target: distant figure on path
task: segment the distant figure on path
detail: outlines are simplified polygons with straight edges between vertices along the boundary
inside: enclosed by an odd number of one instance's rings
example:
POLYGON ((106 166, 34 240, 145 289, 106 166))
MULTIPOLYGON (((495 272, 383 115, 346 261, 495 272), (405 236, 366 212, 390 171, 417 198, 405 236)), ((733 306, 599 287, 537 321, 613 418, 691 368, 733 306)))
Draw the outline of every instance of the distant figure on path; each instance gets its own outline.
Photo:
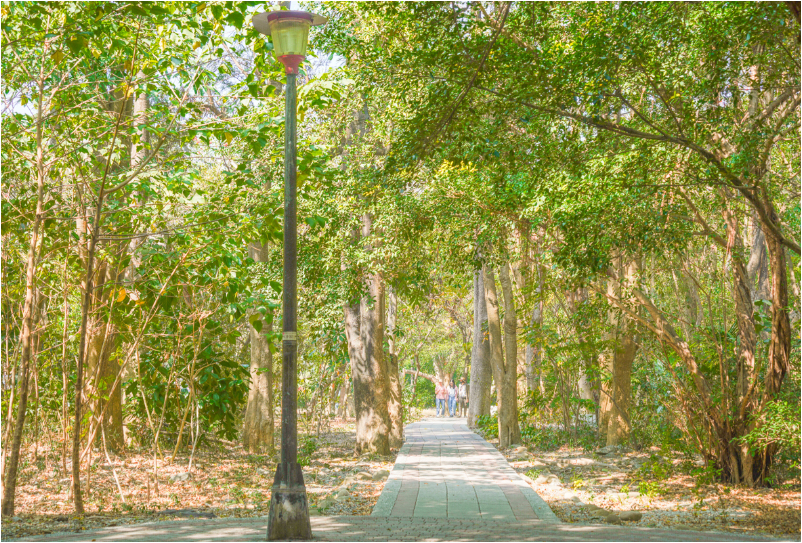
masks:
POLYGON ((459 407, 459 417, 467 417, 468 393, 468 389, 465 381, 465 377, 461 377, 458 389, 459 407))
POLYGON ((448 401, 449 415, 451 418, 455 416, 457 397, 457 389, 453 380, 451 380, 449 385, 447 389, 448 395, 448 401))
POLYGON ((437 417, 445 416, 446 408, 446 401, 448 394, 446 387, 444 387, 442 381, 438 381, 436 387, 435 393, 436 397, 436 413, 437 417))

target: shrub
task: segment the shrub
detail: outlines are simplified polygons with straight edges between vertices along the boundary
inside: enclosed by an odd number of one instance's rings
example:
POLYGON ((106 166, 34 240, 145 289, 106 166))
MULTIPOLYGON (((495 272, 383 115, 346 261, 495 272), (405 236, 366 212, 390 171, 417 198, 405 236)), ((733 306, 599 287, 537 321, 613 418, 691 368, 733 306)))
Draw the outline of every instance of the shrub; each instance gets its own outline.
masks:
POLYGON ((477 428, 482 435, 487 438, 498 438, 498 419, 497 415, 480 415, 477 419, 477 428))

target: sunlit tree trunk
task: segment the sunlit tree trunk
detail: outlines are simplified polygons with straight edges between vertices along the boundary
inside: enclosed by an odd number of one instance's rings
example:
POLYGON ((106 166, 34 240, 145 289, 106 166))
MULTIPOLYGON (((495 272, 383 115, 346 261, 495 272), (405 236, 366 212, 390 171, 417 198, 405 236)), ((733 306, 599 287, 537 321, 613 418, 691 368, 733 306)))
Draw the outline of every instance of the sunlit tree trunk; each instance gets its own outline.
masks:
MULTIPOLYGON (((499 437, 499 446, 505 448, 520 441, 520 432, 517 419, 517 403, 512 402, 516 398, 515 389, 515 366, 516 360, 513 350, 513 358, 510 362, 511 367, 508 373, 506 368, 500 318, 500 311, 493 272, 487 264, 483 268, 483 280, 487 311, 487 320, 491 366, 497 394, 499 437)), ((509 276, 507 272, 506 281, 502 280, 509 288, 509 276)), ((505 326, 509 322, 505 318, 505 326)))
MULTIPOLYGON (((632 367, 637 351, 635 323, 626 315, 617 315, 610 310, 610 346, 606 355, 603 359, 604 368, 610 375, 610 381, 603 386, 600 404, 600 429, 608 445, 617 445, 626 440, 631 429, 629 412, 631 401, 631 381, 632 367)), ((638 265, 633 259, 625 265, 619 256, 617 262, 619 280, 608 280, 608 294, 620 299, 627 286, 634 283, 638 265)))
MULTIPOLYGON (((147 158, 148 152, 149 134, 146 128, 149 104, 146 92, 137 92, 133 98, 132 117, 133 131, 134 135, 130 144, 131 167, 135 168, 141 165, 147 158)), ((137 271, 141 263, 141 256, 139 251, 146 238, 134 238, 129 243, 128 250, 131 257, 130 263, 124 271, 124 282, 130 293, 134 292, 137 278, 137 271)), ((118 369, 122 373, 120 386, 122 390, 120 400, 121 405, 125 405, 126 397, 122 384, 126 381, 135 377, 138 369, 133 366, 140 357, 132 356, 126 360, 125 365, 118 369)), ((148 192, 142 191, 138 196, 138 201, 142 206, 148 202, 148 192)), ((130 441, 126 420, 123 420, 123 439, 125 443, 130 441)), ((136 77, 137 81, 143 82, 147 76, 140 70, 136 77)), ((125 345, 123 351, 129 350, 125 345)))
POLYGON ((612 398, 607 429, 607 445, 618 445, 627 439, 631 429, 630 416, 631 392, 631 381, 632 367, 638 347, 635 338, 634 324, 627 318, 622 318, 618 332, 618 342, 613 350, 612 389, 612 398))
MULTIPOLYGON (((501 364, 495 373, 500 374, 501 378, 499 387, 499 426, 500 446, 505 447, 521 443, 521 435, 518 420, 517 387, 517 371, 518 367, 517 358, 517 329, 518 323, 508 265, 503 263, 499 272, 499 279, 502 291, 504 307, 503 329, 504 357, 500 360, 501 364)), ((492 282, 492 274, 489 278, 492 282)))
MULTIPOLYGON (((246 451, 259 452, 264 449, 272 451, 274 447, 274 420, 272 383, 273 361, 266 334, 273 330, 272 315, 268 315, 261 319, 263 326, 261 330, 257 330, 252 324, 249 325, 250 343, 250 384, 247 405, 243 425, 243 446, 246 451)), ((256 262, 266 262, 268 258, 267 246, 255 242, 249 248, 250 257, 256 262)))
POLYGON ((357 410, 357 449, 361 452, 375 452, 382 455, 389 454, 390 418, 388 407, 388 390, 387 367, 383 356, 384 320, 385 315, 382 276, 378 273, 373 273, 366 280, 366 286, 370 299, 363 297, 360 308, 362 341, 364 349, 364 361, 368 381, 358 391, 355 387, 355 397, 361 392, 367 393, 362 403, 363 411, 357 410))
POLYGON ((397 296, 394 288, 390 288, 388 296, 389 302, 387 316, 388 345, 389 349, 387 362, 389 387, 388 392, 388 408, 390 419, 390 447, 398 449, 403 445, 404 439, 403 415, 402 389, 399 374, 399 367, 397 347, 395 334, 397 325, 397 296))
POLYGON ((474 274, 473 286, 474 294, 474 318, 473 341, 471 357, 471 372, 469 392, 468 425, 474 427, 478 416, 486 416, 490 414, 492 370, 490 363, 489 343, 486 332, 487 320, 487 313, 482 272, 477 270, 474 274))

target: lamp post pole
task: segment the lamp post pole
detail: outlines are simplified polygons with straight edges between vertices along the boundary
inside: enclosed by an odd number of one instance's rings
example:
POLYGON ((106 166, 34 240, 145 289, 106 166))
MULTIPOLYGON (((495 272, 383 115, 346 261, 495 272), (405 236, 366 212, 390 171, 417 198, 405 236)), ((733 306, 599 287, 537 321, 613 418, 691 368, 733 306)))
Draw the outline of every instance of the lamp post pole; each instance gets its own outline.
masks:
POLYGON ((297 462, 297 249, 296 142, 296 80, 299 64, 305 57, 309 27, 321 24, 326 20, 314 14, 298 11, 275 11, 254 16, 253 25, 260 33, 272 36, 275 57, 285 66, 286 81, 285 92, 285 131, 283 285, 282 299, 283 317, 282 360, 282 381, 281 456, 272 487, 267 536, 267 540, 311 540, 312 536, 307 495, 301 467, 297 462))
POLYGON ((296 126, 296 73, 288 73, 285 89, 285 126, 284 249, 282 306, 283 310, 282 374, 281 459, 274 478, 268 524, 268 540, 311 539, 311 527, 308 508, 308 500, 301 467, 297 462, 297 271, 296 126))

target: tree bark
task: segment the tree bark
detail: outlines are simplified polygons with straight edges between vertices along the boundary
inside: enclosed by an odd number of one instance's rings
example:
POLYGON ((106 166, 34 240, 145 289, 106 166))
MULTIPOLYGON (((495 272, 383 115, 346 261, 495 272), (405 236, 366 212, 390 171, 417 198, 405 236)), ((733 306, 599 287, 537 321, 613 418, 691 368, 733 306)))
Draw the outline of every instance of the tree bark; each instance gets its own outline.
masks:
MULTIPOLYGON (((511 366, 509 373, 506 367, 502 338, 499 305, 493 271, 486 264, 483 268, 483 280, 487 311, 490 358, 496 390, 498 407, 499 447, 506 448, 512 444, 520 442, 520 432, 517 419, 517 403, 512 403, 516 396, 515 391, 515 356, 513 351, 513 359, 508 361, 511 366), (510 383, 514 389, 510 391, 510 383)), ((508 273, 502 272, 506 280, 502 280, 502 284, 511 290, 508 273)), ((505 332, 510 333, 506 325, 510 322, 505 317, 505 332)))
MULTIPOLYGON (((732 285, 739 340, 738 344, 737 379, 737 396, 740 403, 747 396, 750 384, 755 378, 755 356, 757 339, 754 326, 753 315, 752 290, 750 286, 748 267, 743 261, 740 255, 743 248, 743 243, 738 222, 734 213, 729 210, 725 203, 724 216, 727 227, 727 251, 730 255, 731 260, 733 285, 732 285)), ((729 410, 729 403, 725 394, 724 401, 725 409, 729 410)), ((722 388, 727 389, 726 385, 722 382, 722 388)), ((724 197, 726 202, 727 197, 725 193, 724 197)))
MULTIPOLYGON (((610 382, 603 388, 600 414, 601 430, 606 437, 606 445, 618 445, 626 440, 631 430, 629 411, 631 400, 631 373, 638 346, 635 336, 635 324, 628 315, 617 316, 611 310, 610 321, 611 326, 610 337, 612 345, 605 362, 607 371, 611 374, 610 382)), ((620 299, 625 288, 634 285, 637 271, 637 263, 633 260, 624 265, 619 256, 618 260, 618 279, 608 281, 608 293, 620 299)), ((628 295, 629 304, 633 301, 628 295)))
POLYGON ((500 269, 499 276, 504 305, 504 320, 503 324, 504 334, 503 340, 505 353, 499 368, 501 377, 499 388, 499 425, 500 447, 506 447, 521 443, 521 435, 518 420, 517 385, 518 378, 517 339, 517 317, 508 264, 503 264, 500 269), (501 435, 505 435, 505 439, 503 441, 501 435))
MULTIPOLYGON (((363 297, 360 308, 362 341, 364 348, 364 359, 369 379, 368 387, 370 391, 362 405, 365 411, 357 413, 357 447, 360 452, 371 451, 382 455, 389 454, 390 415, 388 409, 388 388, 387 369, 383 354, 384 320, 384 294, 381 274, 373 273, 365 280, 369 297, 363 297)), ((360 387, 361 392, 365 392, 365 387, 360 387)), ((360 393, 355 388, 355 396, 360 393)))
MULTIPOLYGON (((525 365, 527 388, 528 392, 538 390, 543 394, 544 388, 541 376, 542 354, 542 349, 540 343, 533 345, 527 342, 525 349, 525 365)), ((543 317, 544 277, 545 272, 539 263, 537 267, 538 283, 531 321, 532 327, 538 331, 538 337, 541 336, 543 317)))
POLYGON ((394 289, 390 287, 388 296, 389 300, 387 319, 388 344, 389 348, 387 364, 389 386, 388 393, 388 409, 390 420, 390 430, 389 439, 391 448, 398 449, 403 445, 404 439, 403 414, 402 389, 399 374, 399 365, 395 333, 397 325, 397 296, 394 289))
MULTIPOLYGON (((611 308, 608 312, 608 327, 606 335, 606 341, 607 345, 598 357, 599 368, 610 378, 602 380, 600 387, 600 393, 598 427, 600 437, 606 438, 611 414, 614 390, 614 347, 617 341, 617 332, 619 324, 619 315, 611 308)), ((607 296, 611 297, 620 298, 620 292, 614 279, 608 279, 606 286, 607 296)))
MULTIPOLYGON (((345 329, 353 382, 353 397, 356 422, 356 453, 373 452, 380 454, 389 454, 389 441, 390 423, 386 385, 386 366, 383 360, 383 321, 384 317, 383 292, 380 274, 375 273, 364 278, 364 286, 374 303, 371 307, 368 299, 364 294, 360 301, 347 302, 345 308, 345 329)), ((363 218, 362 236, 367 237, 370 233, 372 222, 371 216, 366 214, 363 218)), ((359 238, 359 232, 355 230, 351 233, 355 242, 359 238)), ((369 244, 365 250, 371 250, 369 244)))
MULTIPOLYGON (((146 92, 140 92, 134 95, 132 110, 132 122, 135 136, 132 140, 130 148, 130 156, 131 168, 137 168, 147 159, 148 151, 146 147, 149 141, 149 133, 145 127, 148 119, 148 113, 149 104, 146 92)), ((138 250, 145 243, 145 238, 135 238, 130 241, 128 248, 131 258, 130 263, 124 272, 124 283, 128 286, 129 292, 134 291, 137 277, 137 270, 142 262, 138 250)), ((140 357, 134 356, 128 358, 123 366, 118 369, 122 372, 121 383, 133 378, 137 375, 137 369, 133 366, 140 357)), ((127 423, 124 419, 122 423, 123 440, 125 444, 129 441, 127 423)), ((148 200, 148 194, 145 190, 138 195, 139 201, 143 206, 148 200)), ((126 399, 125 391, 121 387, 120 405, 125 405, 126 399)), ((138 81, 143 81, 147 76, 140 70, 136 76, 138 81)))
MULTIPOLYGON (((267 315, 263 321, 263 329, 258 331, 249 323, 250 345, 250 384, 247 405, 243 425, 243 446, 246 451, 257 453, 263 449, 272 452, 274 448, 274 422, 272 381, 273 361, 266 334, 273 331, 272 315, 267 315)), ((250 256, 257 262, 266 262, 268 257, 266 245, 255 243, 249 247, 250 256)))
POLYGON ((374 408, 376 401, 374 394, 375 369, 368 364, 365 357, 365 351, 361 327, 361 309, 359 303, 353 303, 346 306, 345 311, 345 325, 354 391, 353 397, 356 420, 356 451, 358 455, 364 452, 389 452, 389 442, 387 430, 382 434, 384 421, 374 408))
POLYGON ((341 420, 345 420, 347 413, 347 403, 349 395, 349 390, 351 387, 351 380, 346 377, 340 387, 338 394, 337 413, 337 417, 341 419, 341 420))
POLYGON ((779 392, 783 381, 790 368, 791 334, 788 300, 787 274, 785 248, 778 237, 771 233, 766 233, 766 240, 768 248, 771 280, 771 295, 772 299, 771 310, 772 331, 769 347, 769 362, 765 378, 766 392, 766 398, 771 398, 779 392))
POLYGON ((618 445, 627 439, 631 430, 629 412, 631 401, 631 379, 632 367, 638 346, 635 340, 634 325, 629 318, 623 317, 618 332, 618 342, 614 350, 613 359, 612 392, 612 398, 607 429, 607 445, 618 445))
POLYGON ((473 340, 471 360, 471 372, 469 394, 468 423, 469 427, 475 427, 477 417, 482 416, 488 416, 490 412, 492 369, 490 363, 489 341, 485 332, 487 320, 487 309, 484 291, 484 283, 481 271, 475 271, 473 285, 474 291, 474 319, 473 340))
POLYGON ((120 371, 120 365, 113 355, 117 354, 117 336, 115 328, 111 321, 111 313, 115 292, 114 286, 117 276, 112 266, 105 260, 98 259, 96 274, 98 278, 93 290, 90 303, 90 321, 87 332, 87 348, 85 366, 88 376, 85 393, 89 401, 92 418, 91 428, 95 428, 99 425, 102 431, 89 432, 95 436, 94 441, 99 448, 101 444, 101 437, 105 432, 107 448, 119 452, 124 448, 122 418, 121 387, 117 378, 120 371))

